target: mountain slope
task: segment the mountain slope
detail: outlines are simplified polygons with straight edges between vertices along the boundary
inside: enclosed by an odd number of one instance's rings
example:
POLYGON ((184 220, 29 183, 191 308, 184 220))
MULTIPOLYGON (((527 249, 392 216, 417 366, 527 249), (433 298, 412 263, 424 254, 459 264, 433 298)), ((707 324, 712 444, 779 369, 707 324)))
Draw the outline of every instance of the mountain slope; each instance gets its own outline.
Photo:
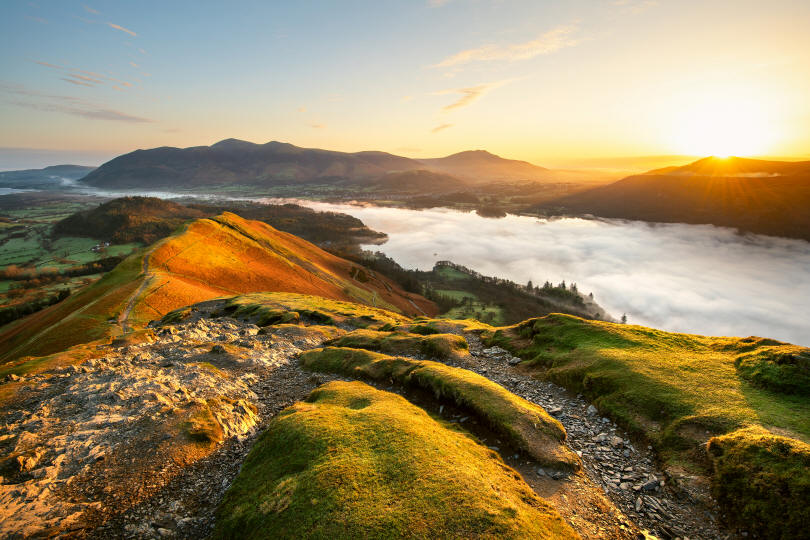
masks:
POLYGON ((563 197, 544 203, 532 209, 554 214, 592 214, 604 217, 660 222, 676 222, 734 227, 749 232, 810 240, 810 214, 806 210, 810 204, 810 164, 806 162, 775 162, 734 158, 727 160, 708 158, 683 167, 660 169, 641 175, 631 176, 609 185, 563 197))
POLYGON ((82 182, 91 186, 111 188, 190 187, 237 183, 242 184, 292 184, 302 182, 332 182, 340 180, 362 181, 377 177, 391 171, 424 168, 419 162, 381 152, 348 153, 316 149, 308 149, 274 141, 261 145, 234 139, 228 139, 212 145, 180 149, 168 147, 134 151, 111 160, 83 178, 82 182))
POLYGON ((195 221, 180 232, 127 259, 98 282, 63 302, 10 325, 0 333, 0 361, 7 361, 21 356, 44 355, 63 350, 69 346, 119 334, 124 330, 144 325, 174 309, 207 299, 241 293, 268 291, 304 293, 337 300, 347 300, 413 315, 435 314, 435 306, 420 296, 404 292, 395 283, 358 265, 332 255, 297 237, 279 231, 264 223, 245 220, 234 214, 225 213, 215 218, 195 221))
POLYGON ((549 170, 524 161, 506 159, 483 150, 461 152, 441 158, 419 160, 425 165, 432 169, 465 179, 478 182, 491 181, 546 180, 550 177, 549 170))

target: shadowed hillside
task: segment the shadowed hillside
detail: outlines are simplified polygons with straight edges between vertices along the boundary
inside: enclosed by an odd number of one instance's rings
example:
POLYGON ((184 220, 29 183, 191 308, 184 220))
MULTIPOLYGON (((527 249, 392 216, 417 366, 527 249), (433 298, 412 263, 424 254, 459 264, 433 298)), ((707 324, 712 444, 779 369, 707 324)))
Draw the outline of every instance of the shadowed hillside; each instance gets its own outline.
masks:
POLYGON ((343 245, 352 245, 357 242, 375 242, 385 238, 384 234, 371 230, 355 217, 335 212, 320 212, 294 204, 275 205, 238 201, 225 205, 194 204, 184 205, 153 197, 132 196, 115 199, 88 210, 78 212, 63 219, 55 224, 53 231, 54 236, 83 236, 114 242, 138 242, 150 244, 173 233, 188 220, 215 216, 227 211, 233 212, 247 219, 262 221, 278 229, 322 246, 338 244, 343 245))
POLYGON ((329 183, 343 180, 364 181, 381 176, 389 172, 425 168, 420 162, 382 152, 366 152, 350 153, 297 147, 288 143, 271 142, 261 145, 234 139, 228 139, 212 145, 187 148, 165 147, 135 151, 118 157, 106 163, 82 179, 83 183, 97 187, 114 188, 195 187, 228 184, 259 185, 266 184, 294 184, 305 182, 329 183))
POLYGON ((8 360, 22 356, 49 354, 73 345, 97 339, 145 324, 174 309, 196 302, 221 296, 260 291, 298 292, 339 300, 348 300, 412 315, 435 314, 435 305, 418 295, 407 293, 390 280, 358 265, 332 255, 301 239, 260 222, 245 220, 234 214, 226 213, 214 218, 195 221, 180 232, 128 258, 101 280, 59 304, 9 325, 0 335, 0 358, 8 360))
POLYGON ((806 162, 779 162, 732 158, 707 158, 682 167, 661 169, 623 179, 612 184, 552 200, 530 209, 550 214, 591 214, 603 217, 659 222, 706 224, 738 228, 742 231, 810 240, 810 214, 806 210, 810 204, 810 164, 806 162))

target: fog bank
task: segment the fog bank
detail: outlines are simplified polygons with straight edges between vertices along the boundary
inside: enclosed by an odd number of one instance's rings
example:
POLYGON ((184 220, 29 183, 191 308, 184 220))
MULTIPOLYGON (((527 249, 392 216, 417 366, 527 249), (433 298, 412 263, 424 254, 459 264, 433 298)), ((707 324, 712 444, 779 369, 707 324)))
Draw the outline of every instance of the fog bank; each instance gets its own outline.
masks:
POLYGON ((344 212, 360 218, 368 227, 389 234, 389 242, 369 248, 382 251, 407 268, 430 269, 435 261, 448 259, 488 275, 503 277, 519 282, 574 281, 582 292, 593 292, 596 300, 616 318, 626 312, 629 322, 674 331, 711 335, 764 336, 810 346, 810 242, 755 235, 742 236, 727 228, 676 224, 652 224, 614 220, 589 220, 573 218, 546 220, 511 215, 501 219, 486 219, 475 214, 436 209, 422 211, 319 203, 299 201, 312 208, 344 212))

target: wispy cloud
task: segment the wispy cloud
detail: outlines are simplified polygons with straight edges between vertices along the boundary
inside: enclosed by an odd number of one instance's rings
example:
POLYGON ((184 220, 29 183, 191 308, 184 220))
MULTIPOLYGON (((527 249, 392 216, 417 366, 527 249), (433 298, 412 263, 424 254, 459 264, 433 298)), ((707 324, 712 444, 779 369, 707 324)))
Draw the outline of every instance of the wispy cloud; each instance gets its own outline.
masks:
POLYGON ((132 36, 138 36, 135 32, 116 24, 109 22, 106 24, 111 28, 122 31, 131 35, 132 36))
POLYGON ((323 124, 311 124, 310 128, 311 127, 315 129, 325 129, 327 126, 323 124))
POLYGON ((437 133, 441 131, 449 128, 453 126, 455 124, 446 123, 438 125, 431 130, 431 133, 437 133))
POLYGON ((42 61, 36 60, 34 62, 43 66, 60 71, 66 77, 59 77, 63 81, 84 86, 91 86, 101 84, 105 84, 105 81, 116 84, 112 87, 117 90, 122 90, 122 87, 134 87, 133 83, 121 80, 114 77, 76 68, 68 68, 42 61))
POLYGON ((476 86, 463 88, 441 90, 433 93, 436 95, 460 94, 460 97, 455 101, 443 107, 441 111, 449 111, 467 106, 476 101, 492 90, 509 83, 512 79, 491 83, 481 84, 476 86))
POLYGON ((504 61, 511 62, 530 59, 537 56, 549 54, 566 47, 575 45, 579 42, 571 36, 577 29, 576 24, 559 26, 549 31, 535 39, 527 42, 509 45, 502 45, 488 44, 475 48, 462 51, 446 58, 432 67, 439 68, 453 67, 474 62, 489 61, 504 61))
MULTIPOLYGON (((155 120, 129 114, 124 112, 108 108, 106 105, 70 96, 47 94, 39 92, 20 86, 0 85, 0 91, 13 99, 7 101, 13 105, 39 111, 61 113, 94 120, 100 120, 130 123, 151 123, 155 120)), ((89 85, 79 80, 63 79, 67 82, 78 85, 89 85)))
POLYGON ((53 64, 48 63, 43 61, 35 61, 35 63, 48 67, 56 69, 65 69, 60 66, 53 64))
POLYGON ((132 61, 129 62, 130 66, 131 66, 135 68, 138 68, 139 66, 138 64, 132 61))
POLYGON ((308 109, 304 106, 302 106, 297 109, 297 112, 301 113, 305 113, 307 110, 308 109))
POLYGON ((444 5, 448 3, 453 0, 428 0, 428 5, 431 7, 439 7, 444 5))
POLYGON ((30 16, 26 15, 25 18, 32 21, 42 24, 48 24, 47 20, 43 18, 34 16, 30 16))
POLYGON ((84 10, 89 13, 97 15, 101 13, 100 12, 92 8, 87 5, 83 5, 84 10))
POLYGON ((71 84, 89 87, 93 87, 93 85, 86 82, 82 82, 82 81, 62 77, 64 78, 59 78, 62 80, 71 84))

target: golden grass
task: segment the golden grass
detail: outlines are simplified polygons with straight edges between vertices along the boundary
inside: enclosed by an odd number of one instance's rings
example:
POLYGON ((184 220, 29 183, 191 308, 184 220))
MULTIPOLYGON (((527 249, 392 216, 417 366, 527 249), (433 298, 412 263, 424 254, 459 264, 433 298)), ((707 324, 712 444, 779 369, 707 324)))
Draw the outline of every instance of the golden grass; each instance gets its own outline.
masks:
POLYGON ((328 347, 304 352, 300 356, 300 360, 305 368, 317 371, 337 373, 386 382, 393 381, 421 388, 434 394, 438 399, 444 398, 470 411, 517 447, 525 451, 543 465, 564 470, 577 470, 580 465, 579 458, 564 445, 566 433, 562 425, 548 414, 543 408, 513 394, 494 382, 469 370, 452 367, 437 362, 393 357, 360 349, 328 347))
POLYGON ((298 403, 279 414, 258 440, 218 510, 214 538, 517 538, 578 538, 562 518, 491 451, 394 394, 380 391, 358 382, 333 382, 316 389, 305 403, 298 403))

